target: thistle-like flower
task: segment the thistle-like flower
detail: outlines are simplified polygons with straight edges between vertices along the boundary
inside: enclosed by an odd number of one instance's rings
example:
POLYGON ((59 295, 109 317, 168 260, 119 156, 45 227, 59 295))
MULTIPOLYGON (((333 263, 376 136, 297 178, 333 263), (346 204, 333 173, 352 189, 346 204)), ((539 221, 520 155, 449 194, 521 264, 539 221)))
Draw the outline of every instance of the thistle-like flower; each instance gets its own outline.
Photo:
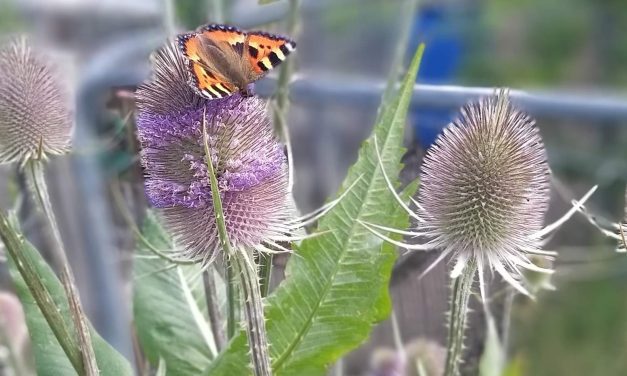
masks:
POLYGON ((25 36, 9 41, 0 47, 0 163, 18 162, 24 164, 27 160, 43 158, 51 154, 63 154, 69 150, 71 141, 72 117, 65 92, 53 69, 47 64, 47 60, 34 52, 25 36))
POLYGON ((153 61, 155 73, 154 79, 141 87, 137 93, 139 112, 137 119, 138 135, 142 147, 141 158, 146 174, 146 193, 151 204, 160 210, 166 225, 181 247, 179 254, 182 258, 207 264, 216 257, 221 247, 214 211, 207 166, 203 128, 206 132, 210 160, 216 171, 229 241, 233 246, 265 252, 288 252, 279 242, 299 240, 305 237, 297 235, 297 230, 318 218, 331 208, 341 197, 306 216, 295 218, 295 210, 289 189, 287 161, 282 145, 276 139, 263 101, 255 97, 244 98, 237 94, 224 99, 208 101, 196 95, 187 83, 184 61, 174 46, 170 44, 158 51, 153 61))
MULTIPOLYGON (((581 204, 579 203, 563 217, 549 226, 541 228, 548 205, 550 172, 543 143, 532 119, 511 104, 506 93, 502 91, 495 95, 464 106, 457 120, 447 126, 426 155, 422 169, 420 189, 416 214, 398 198, 399 203, 418 221, 418 229, 414 231, 401 231, 379 225, 363 223, 367 228, 389 241, 408 249, 431 250, 442 250, 436 263, 449 256, 456 260, 452 273, 453 278, 457 277, 472 260, 477 265, 482 293, 484 292, 483 273, 486 268, 494 270, 521 292, 528 294, 521 282, 521 268, 548 273, 553 271, 539 267, 528 260, 531 255, 550 257, 555 253, 542 250, 543 239, 571 216, 581 204), (422 244, 407 244, 390 239, 379 233, 376 229, 420 237, 427 240, 422 244)), ((586 200, 594 189, 581 200, 586 200)))
POLYGON ((167 228, 178 243, 177 258, 209 265, 223 250, 227 265, 240 273, 242 299, 254 373, 258 375, 271 375, 271 366, 266 334, 261 292, 255 262, 251 255, 254 251, 270 253, 290 251, 279 243, 303 239, 309 235, 298 235, 299 229, 323 215, 335 205, 342 197, 303 217, 296 218, 288 178, 288 162, 281 145, 275 137, 266 110, 266 103, 255 97, 243 97, 238 94, 222 99, 208 101, 198 96, 188 85, 184 59, 173 44, 168 44, 156 54, 154 62, 155 79, 140 87, 137 93, 139 112, 137 118, 138 136, 142 147, 141 159, 146 175, 145 189, 148 199, 161 213, 167 228))

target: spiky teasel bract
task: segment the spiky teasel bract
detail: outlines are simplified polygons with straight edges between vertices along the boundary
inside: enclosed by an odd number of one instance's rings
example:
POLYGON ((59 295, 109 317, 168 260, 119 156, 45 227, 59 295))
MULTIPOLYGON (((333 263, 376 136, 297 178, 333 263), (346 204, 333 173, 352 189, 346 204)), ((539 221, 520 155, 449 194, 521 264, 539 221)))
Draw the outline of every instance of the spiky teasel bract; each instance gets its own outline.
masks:
MULTIPOLYGON (((570 217, 581 204, 579 203, 555 223, 542 228, 549 201, 549 180, 550 172, 543 143, 532 118, 511 105, 506 91, 500 91, 494 95, 463 106, 457 119, 446 127, 426 155, 422 169, 417 213, 413 211, 396 196, 399 202, 418 222, 417 230, 403 231, 365 222, 366 227, 384 239, 408 249, 442 251, 436 263, 450 255, 455 261, 451 277, 456 278, 472 260, 476 260, 482 293, 484 269, 488 268, 495 271, 521 292, 529 294, 521 282, 521 268, 550 273, 551 270, 538 267, 529 260, 529 256, 552 257, 555 253, 542 250, 545 237, 570 217), (390 231, 424 239, 423 244, 409 244, 395 241, 381 234, 378 230, 390 231)), ((583 197, 584 202, 592 193, 594 188, 583 197)))
POLYGON ((36 52, 26 37, 20 36, 3 42, 0 48, 0 163, 9 163, 16 162, 23 164, 30 159, 39 159, 54 154, 63 154, 69 150, 71 141, 72 117, 68 99, 61 82, 46 58, 36 52))

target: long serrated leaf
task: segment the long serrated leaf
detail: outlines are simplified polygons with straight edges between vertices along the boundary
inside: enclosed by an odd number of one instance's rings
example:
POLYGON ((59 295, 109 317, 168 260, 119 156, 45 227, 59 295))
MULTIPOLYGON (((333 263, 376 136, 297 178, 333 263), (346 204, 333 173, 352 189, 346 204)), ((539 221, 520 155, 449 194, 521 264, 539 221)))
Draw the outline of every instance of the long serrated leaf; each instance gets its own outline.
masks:
MULTIPOLYGON (((15 259, 9 258, 9 269, 18 295, 24 307, 38 375, 77 375, 75 371, 58 341, 41 311, 26 282, 18 270, 15 259)), ((69 322, 70 313, 65 291, 57 277, 38 252, 29 242, 23 240, 15 244, 20 244, 19 251, 20 263, 27 263, 37 274, 39 282, 46 288, 52 298, 52 302, 39 303, 54 305, 69 322)), ((134 374, 127 360, 91 329, 91 334, 98 367, 102 376, 129 376, 134 374)), ((21 239, 17 230, 13 229, 16 235, 21 239)))
MULTIPOLYGON (((319 222, 319 231, 330 231, 329 234, 305 240, 297 249, 298 257, 291 257, 286 270, 287 278, 268 299, 266 311, 268 337, 271 344, 272 366, 276 375, 322 375, 326 367, 348 351, 354 348, 366 339, 374 323, 381 320, 389 313, 391 305, 387 287, 396 253, 394 248, 366 230, 357 221, 386 223, 393 227, 407 225, 407 214, 400 210, 386 184, 376 158, 372 135, 361 148, 357 162, 351 167, 338 195, 357 181, 347 196, 319 222)), ((399 161, 403 153, 402 142, 405 120, 423 48, 416 53, 399 92, 385 108, 384 112, 374 130, 381 152, 382 164, 389 176, 397 176, 400 168, 399 161)), ((249 375, 245 337, 240 333, 205 373, 211 375, 249 375)))
MULTIPOLYGON (((165 362, 168 376, 184 375, 197 375, 210 364, 212 356, 213 338, 199 303, 205 301, 198 297, 204 293, 198 266, 193 265, 168 268, 172 264, 166 260, 156 257, 147 257, 153 255, 144 245, 140 245, 136 252, 138 256, 134 264, 134 319, 139 341, 146 356, 153 365, 157 366, 161 358, 165 362), (193 281, 189 281, 189 276, 197 276, 193 281)), ((163 250, 172 249, 173 245, 171 240, 152 213, 148 214, 143 227, 143 235, 153 246, 163 250)))

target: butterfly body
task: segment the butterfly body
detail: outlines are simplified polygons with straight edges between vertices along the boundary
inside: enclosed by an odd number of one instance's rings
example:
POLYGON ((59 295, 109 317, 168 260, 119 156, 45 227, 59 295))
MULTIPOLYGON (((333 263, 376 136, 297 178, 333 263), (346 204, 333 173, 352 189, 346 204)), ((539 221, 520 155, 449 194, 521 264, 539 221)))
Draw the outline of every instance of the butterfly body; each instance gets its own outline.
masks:
POLYGON ((281 63, 295 49, 296 43, 287 38, 263 32, 246 32, 230 26, 222 25, 208 25, 203 27, 196 32, 178 35, 178 46, 182 54, 188 62, 189 84, 200 95, 209 99, 222 98, 239 92, 244 96, 252 95, 249 85, 264 76, 269 71, 281 63))

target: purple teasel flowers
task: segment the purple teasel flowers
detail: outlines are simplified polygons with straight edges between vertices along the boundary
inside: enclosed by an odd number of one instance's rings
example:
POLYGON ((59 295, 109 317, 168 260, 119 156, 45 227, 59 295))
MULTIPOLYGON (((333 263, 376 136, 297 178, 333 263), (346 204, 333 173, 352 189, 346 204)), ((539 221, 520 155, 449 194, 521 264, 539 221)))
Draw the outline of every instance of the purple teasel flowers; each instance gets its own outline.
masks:
POLYGON ((66 92, 54 69, 48 63, 48 59, 36 53, 27 38, 22 36, 4 42, 0 49, 0 163, 18 162, 22 165, 32 159, 45 159, 48 155, 63 154, 70 151, 72 126, 72 114, 66 92))
MULTIPOLYGON (((398 201, 418 223, 417 230, 403 231, 371 223, 362 224, 383 239, 409 250, 440 250, 441 254, 425 273, 444 258, 451 256, 456 261, 451 276, 457 278, 471 261, 477 265, 482 295, 485 297, 483 274, 486 268, 495 271, 520 292, 530 295, 522 282, 521 268, 552 274, 550 269, 541 268, 530 261, 530 256, 553 258, 557 253, 543 250, 546 237, 574 214, 594 191, 595 186, 561 218, 546 227, 542 227, 549 200, 549 182, 550 172, 543 143, 533 119, 513 106, 504 90, 494 95, 463 107, 458 118, 446 127, 426 155, 422 168, 419 198, 414 203, 418 209, 415 213, 396 195, 398 201), (412 244, 396 241, 378 231, 388 231, 421 238, 427 240, 421 244, 412 244)), ((394 190, 386 175, 389 189, 394 190)))
POLYGON ((176 253, 183 259, 201 262, 204 266, 211 263, 219 253, 221 247, 213 205, 203 133, 205 127, 210 158, 216 173, 229 241, 232 246, 267 253, 290 252, 278 242, 301 240, 308 236, 297 233, 303 226, 317 219, 332 207, 341 197, 310 214, 297 218, 291 195, 288 176, 288 162, 281 143, 275 137, 266 109, 266 103, 257 97, 243 97, 237 94, 224 99, 206 100, 197 95, 187 83, 186 63, 173 45, 167 45, 156 54, 153 62, 155 78, 137 90, 139 112, 137 118, 138 136, 142 147, 141 159, 146 175, 145 189, 150 203, 160 210, 167 228, 174 236, 181 249, 176 253))

